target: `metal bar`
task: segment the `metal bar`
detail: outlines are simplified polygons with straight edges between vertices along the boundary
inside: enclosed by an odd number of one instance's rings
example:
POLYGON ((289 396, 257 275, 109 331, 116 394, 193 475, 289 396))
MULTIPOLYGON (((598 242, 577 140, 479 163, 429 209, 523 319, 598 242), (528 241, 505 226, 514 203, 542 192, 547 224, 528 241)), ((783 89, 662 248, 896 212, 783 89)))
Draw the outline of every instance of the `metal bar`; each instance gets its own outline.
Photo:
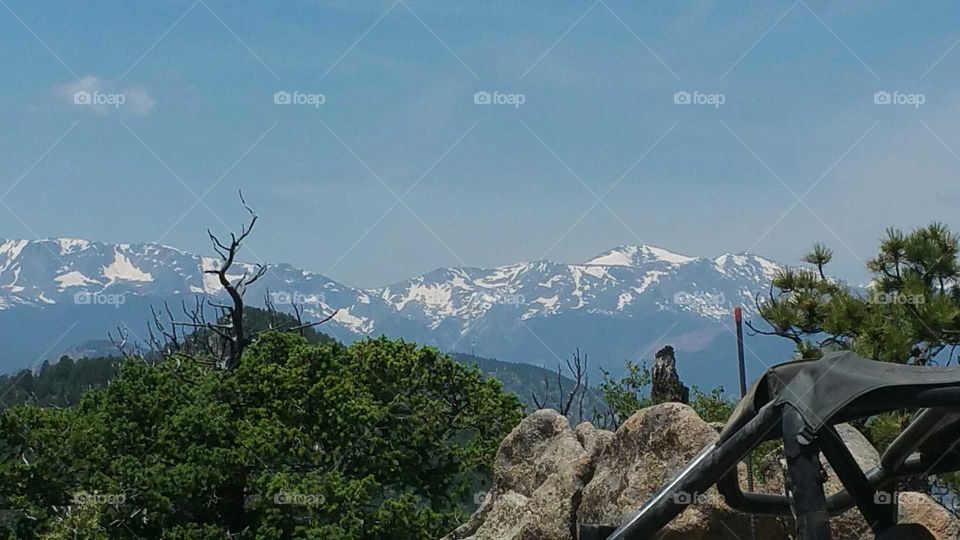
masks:
POLYGON ((892 502, 877 497, 878 493, 871 484, 842 439, 833 426, 828 425, 818 432, 817 440, 821 450, 831 465, 846 490, 852 496, 853 500, 873 531, 879 532, 896 524, 896 507, 892 502))
POLYGON ((708 447, 686 468, 671 481, 655 493, 648 502, 630 517, 610 536, 607 540, 643 540, 649 538, 656 538, 658 531, 686 508, 696 497, 704 492, 731 469, 735 469, 738 462, 764 438, 770 430, 779 420, 779 408, 769 404, 760 409, 754 418, 719 446, 708 447))
MULTIPOLYGON (((736 306, 734 310, 734 316, 736 328, 738 364, 740 383, 740 396, 741 400, 746 396, 747 388, 745 368, 744 347, 742 320, 742 310, 740 306, 736 306)), ((755 452, 752 448, 747 457, 746 461, 748 490, 752 492, 754 489, 754 456, 755 452)), ((756 515, 750 514, 750 532, 751 540, 756 540, 756 515)))
POLYGON ((747 394, 747 388, 745 368, 744 349, 742 322, 742 309, 738 305, 734 310, 734 315, 736 327, 738 358, 738 363, 740 383, 740 395, 742 399, 747 394))
POLYGON ((954 421, 957 415, 956 411, 940 408, 930 408, 920 413, 889 446, 882 456, 880 463, 883 468, 890 471, 895 471, 899 469, 910 455, 921 445, 944 426, 954 421))
POLYGON ((804 435, 805 425, 800 413, 790 405, 783 407, 783 438, 789 484, 788 490, 796 521, 798 540, 831 540, 826 501, 821 475, 821 465, 819 459, 819 449, 813 440, 807 440, 804 435))

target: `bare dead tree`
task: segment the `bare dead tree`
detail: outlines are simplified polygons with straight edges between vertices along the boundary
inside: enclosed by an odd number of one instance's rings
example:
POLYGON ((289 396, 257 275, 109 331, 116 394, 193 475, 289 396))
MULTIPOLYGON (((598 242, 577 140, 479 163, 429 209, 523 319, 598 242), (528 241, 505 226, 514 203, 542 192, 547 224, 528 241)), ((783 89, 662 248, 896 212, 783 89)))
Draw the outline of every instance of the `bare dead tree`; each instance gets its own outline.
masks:
POLYGON ((130 336, 131 332, 127 326, 122 324, 117 326, 115 330, 116 336, 113 331, 107 331, 108 338, 113 345, 124 359, 135 358, 143 358, 141 347, 141 343, 135 339, 131 343, 130 336))
POLYGON ((595 402, 592 408, 591 421, 595 426, 601 429, 612 430, 616 430, 621 423, 616 414, 610 407, 604 405, 599 407, 595 402))
POLYGON ((304 317, 305 309, 303 305, 295 296, 291 297, 291 307, 293 311, 292 318, 280 316, 280 312, 274 307, 273 298, 268 288, 265 294, 264 304, 268 314, 268 328, 256 333, 259 334, 268 331, 279 331, 292 333, 296 332, 303 336, 306 329, 314 327, 325 323, 334 318, 339 310, 335 310, 329 315, 315 322, 304 322, 304 317))
POLYGON ((239 195, 241 203, 250 216, 249 223, 242 226, 239 235, 231 232, 229 242, 225 243, 208 228, 207 232, 214 250, 221 260, 218 268, 204 270, 205 274, 214 275, 231 300, 230 304, 211 303, 211 305, 222 310, 225 315, 225 320, 213 323, 206 322, 204 328, 216 334, 226 343, 227 351, 224 368, 229 370, 238 366, 244 350, 253 340, 252 335, 247 332, 244 326, 244 292, 266 273, 267 267, 259 263, 254 266, 252 273, 246 268, 239 278, 232 280, 228 274, 236 261, 236 256, 244 241, 252 232, 256 224, 258 217, 245 201, 241 191, 239 195))
POLYGON ((576 420, 584 419, 584 406, 589 390, 589 360, 588 355, 582 355, 578 347, 571 358, 565 360, 565 366, 558 363, 556 375, 556 384, 557 391, 555 395, 551 392, 550 377, 545 377, 543 383, 543 393, 539 395, 535 392, 531 395, 533 402, 537 409, 546 408, 552 399, 556 399, 556 409, 560 414, 570 417, 572 411, 576 413, 576 420), (573 386, 566 392, 564 388, 564 370, 573 382, 573 386))
POLYGON ((273 296, 269 288, 266 288, 264 296, 264 306, 268 316, 267 319, 267 327, 272 330, 280 327, 286 322, 281 319, 279 312, 275 307, 273 301, 273 296))
MULTIPOLYGON (((304 309, 297 301, 293 302, 295 318, 282 320, 274 306, 268 290, 265 302, 269 314, 268 329, 257 331, 248 330, 244 314, 246 290, 266 274, 267 268, 263 263, 245 267, 239 277, 230 273, 237 264, 236 257, 244 242, 252 232, 258 220, 258 216, 245 201, 241 192, 239 196, 242 205, 249 215, 249 221, 241 227, 239 234, 231 232, 228 240, 220 238, 208 229, 207 233, 213 248, 220 260, 216 267, 203 270, 204 275, 214 275, 229 300, 223 303, 197 296, 192 306, 181 300, 182 318, 176 317, 165 301, 161 310, 151 307, 152 320, 148 322, 145 343, 154 358, 174 359, 178 368, 182 361, 187 359, 219 369, 230 370, 238 367, 244 351, 260 334, 269 331, 300 332, 328 321, 336 315, 337 311, 316 322, 303 322, 304 309)), ((110 335, 111 340, 122 352, 128 349, 128 331, 118 328, 117 337, 110 335)))
POLYGON ((126 358, 131 356, 128 346, 129 337, 129 333, 128 329, 121 325, 116 328, 117 335, 115 336, 113 331, 108 331, 108 338, 114 347, 118 350, 122 357, 126 358))

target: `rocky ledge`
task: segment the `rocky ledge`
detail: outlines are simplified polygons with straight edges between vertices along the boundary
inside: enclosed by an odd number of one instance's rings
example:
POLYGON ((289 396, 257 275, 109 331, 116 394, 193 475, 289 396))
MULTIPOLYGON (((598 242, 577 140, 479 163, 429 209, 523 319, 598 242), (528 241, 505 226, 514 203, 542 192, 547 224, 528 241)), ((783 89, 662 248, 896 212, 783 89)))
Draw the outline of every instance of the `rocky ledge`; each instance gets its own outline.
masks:
MULTIPOLYGON (((638 411, 614 432, 601 430, 586 422, 571 429, 567 418, 550 409, 536 411, 521 422, 501 444, 495 461, 493 486, 469 520, 443 540, 576 540, 579 523, 616 525, 645 502, 648 497, 718 435, 716 429, 701 419, 688 405, 667 402, 638 411)), ((793 539, 791 519, 757 516, 751 526, 751 517, 728 509, 714 487, 668 525, 660 540, 748 539, 752 537, 766 540, 793 539)), ((960 522, 927 495, 909 492, 899 494, 901 522, 923 524, 937 539, 960 539, 960 522)), ((872 537, 866 523, 855 509, 831 519, 835 540, 855 540, 872 537)), ((862 467, 868 468, 879 461, 877 452, 857 430, 845 424, 838 429, 862 467)), ((756 489, 767 492, 783 493, 783 461, 773 453, 758 465, 765 479, 756 489)), ((839 489, 839 482, 828 466, 827 494, 839 489)))

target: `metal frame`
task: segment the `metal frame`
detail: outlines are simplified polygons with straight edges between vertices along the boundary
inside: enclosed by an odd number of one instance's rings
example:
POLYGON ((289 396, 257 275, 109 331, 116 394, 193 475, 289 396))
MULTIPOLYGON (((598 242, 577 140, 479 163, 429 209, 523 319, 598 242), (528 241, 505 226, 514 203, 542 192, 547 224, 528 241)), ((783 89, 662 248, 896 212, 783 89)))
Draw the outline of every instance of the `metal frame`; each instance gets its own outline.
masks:
POLYGON ((798 540, 830 540, 829 516, 845 512, 855 505, 877 535, 896 527, 896 499, 892 489, 897 478, 960 470, 960 454, 951 451, 960 439, 960 386, 952 385, 945 387, 902 387, 869 393, 855 400, 839 411, 816 433, 809 433, 799 412, 790 405, 771 402, 762 407, 752 419, 725 439, 704 449, 689 465, 658 491, 636 512, 617 528, 585 525, 580 527, 580 540, 641 540, 653 537, 692 502, 691 494, 701 494, 715 484, 728 505, 736 510, 753 514, 792 515, 796 518, 798 540), (897 437, 881 457, 880 465, 863 472, 833 426, 840 423, 889 411, 923 408, 907 428, 897 437), (788 495, 775 495, 742 491, 737 475, 737 464, 762 442, 783 437, 787 468, 788 495), (843 486, 841 492, 824 497, 819 458, 821 452, 832 466, 843 486), (934 446, 939 450, 933 453, 923 446, 934 446))

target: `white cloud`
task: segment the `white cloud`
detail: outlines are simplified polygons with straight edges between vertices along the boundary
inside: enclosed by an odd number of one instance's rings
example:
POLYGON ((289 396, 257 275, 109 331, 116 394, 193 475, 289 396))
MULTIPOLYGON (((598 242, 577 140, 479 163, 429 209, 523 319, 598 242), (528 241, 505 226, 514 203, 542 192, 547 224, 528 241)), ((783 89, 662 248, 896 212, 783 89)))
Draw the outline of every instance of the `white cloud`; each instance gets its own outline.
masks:
POLYGON ((134 116, 145 116, 150 113, 155 103, 155 101, 144 86, 132 86, 123 90, 123 92, 126 96, 127 100, 125 105, 129 113, 134 116))
POLYGON ((54 87, 54 93, 57 98, 65 101, 69 106, 103 115, 114 113, 127 116, 140 117, 150 114, 156 102, 145 87, 138 85, 122 86, 92 75, 88 75, 78 79, 54 87))

